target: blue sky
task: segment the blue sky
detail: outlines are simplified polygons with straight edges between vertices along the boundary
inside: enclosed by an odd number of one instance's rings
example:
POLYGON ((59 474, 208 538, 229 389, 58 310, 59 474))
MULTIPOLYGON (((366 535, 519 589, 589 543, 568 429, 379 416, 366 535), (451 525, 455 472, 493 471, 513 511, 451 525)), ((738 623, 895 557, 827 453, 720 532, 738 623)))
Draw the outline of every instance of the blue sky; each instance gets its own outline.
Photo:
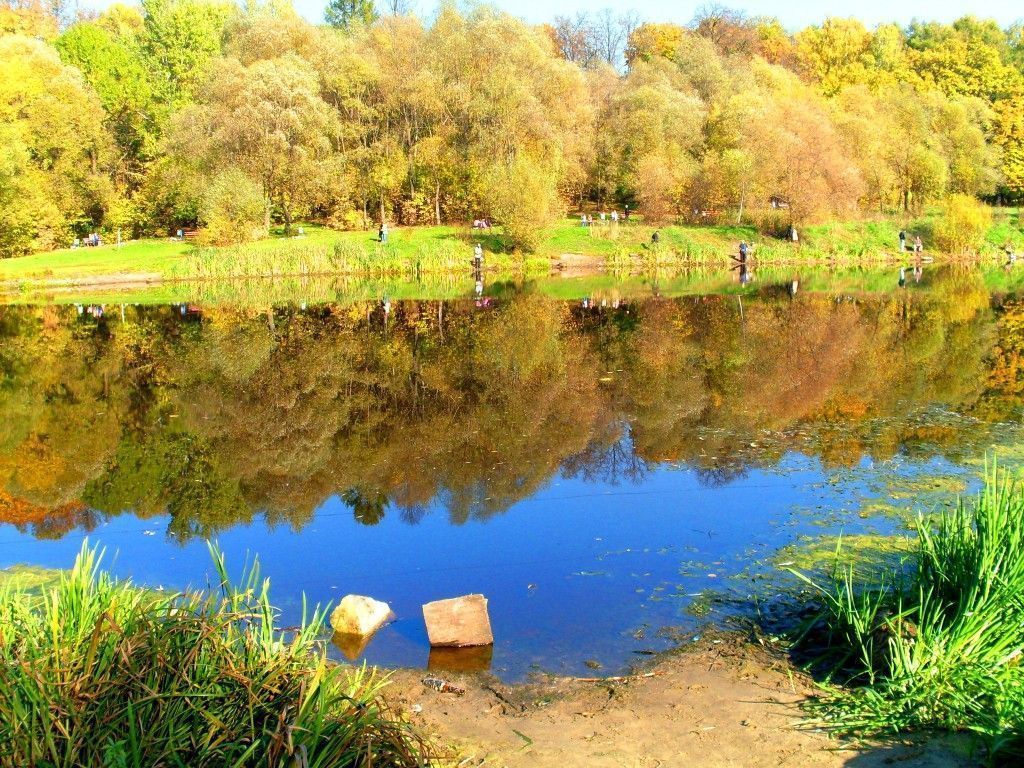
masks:
MULTIPOLYGON (((903 0, 897 3, 890 0, 824 0, 782 3, 777 0, 739 0, 721 4, 744 11, 751 15, 777 16, 786 27, 794 29, 818 22, 828 16, 855 16, 871 26, 881 22, 895 21, 904 24, 915 18, 948 22, 970 13, 995 20, 1006 26, 1024 17, 1024 5, 1018 0, 991 0, 985 3, 971 3, 964 0, 903 0)), ((610 0, 497 0, 492 4, 534 23, 549 20, 555 15, 570 15, 582 10, 598 10, 609 6, 617 10, 635 9, 646 20, 686 23, 693 17, 695 10, 703 4, 703 0, 637 0, 617 3, 610 0)), ((315 20, 322 18, 323 0, 293 0, 297 9, 307 18, 315 20)), ((421 15, 431 13, 437 6, 436 0, 413 0, 421 15)))
MULTIPOLYGON (((725 0, 724 5, 755 15, 776 16, 787 28, 796 29, 819 21, 828 16, 854 16, 870 26, 883 22, 893 21, 904 24, 915 18, 948 22, 970 13, 986 18, 993 18, 1004 27, 1024 17, 1024 7, 1019 0, 991 0, 985 3, 971 3, 964 0, 856 0, 823 0, 785 3, 774 0, 725 0)), ((494 0, 493 4, 530 22, 549 21, 554 15, 571 15, 581 10, 597 11, 609 6, 618 11, 636 10, 644 20, 686 23, 693 17, 695 10, 703 4, 703 0, 637 0, 619 3, 609 0, 494 0)), ((292 0, 295 6, 310 21, 321 21, 326 0, 292 0)), ((411 0, 421 15, 429 15, 437 8, 438 0, 411 0)), ((115 0, 80 0, 84 6, 103 8, 115 0)))

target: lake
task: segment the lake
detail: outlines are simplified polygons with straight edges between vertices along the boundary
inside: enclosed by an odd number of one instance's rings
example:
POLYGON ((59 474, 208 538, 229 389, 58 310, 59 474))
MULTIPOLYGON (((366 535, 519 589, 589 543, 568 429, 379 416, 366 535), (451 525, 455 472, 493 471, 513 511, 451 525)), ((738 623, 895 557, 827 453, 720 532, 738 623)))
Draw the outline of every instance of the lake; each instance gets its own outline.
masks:
POLYGON ((822 274, 764 276, 754 285, 730 285, 728 276, 688 283, 614 280, 489 286, 476 297, 471 283, 430 298, 376 292, 237 300, 122 303, 109 295, 90 305, 45 301, 0 307, 0 568, 18 563, 67 568, 85 539, 103 546, 112 571, 153 587, 205 586, 213 573, 206 541, 217 541, 234 573, 257 556, 285 624, 299 621, 303 604, 335 602, 349 592, 389 601, 397 617, 363 648, 331 646, 332 655, 390 666, 482 666, 511 681, 532 673, 615 674, 646 655, 685 641, 706 624, 777 610, 798 583, 786 568, 805 566, 840 537, 853 543, 908 530, 916 513, 941 510, 972 489, 993 450, 1009 466, 1021 460, 1021 399, 1024 388, 1024 303, 1002 275, 932 266, 898 286, 894 272, 836 281, 822 274), (423 602, 477 591, 488 596, 496 641, 492 654, 430 654, 420 609, 423 602))

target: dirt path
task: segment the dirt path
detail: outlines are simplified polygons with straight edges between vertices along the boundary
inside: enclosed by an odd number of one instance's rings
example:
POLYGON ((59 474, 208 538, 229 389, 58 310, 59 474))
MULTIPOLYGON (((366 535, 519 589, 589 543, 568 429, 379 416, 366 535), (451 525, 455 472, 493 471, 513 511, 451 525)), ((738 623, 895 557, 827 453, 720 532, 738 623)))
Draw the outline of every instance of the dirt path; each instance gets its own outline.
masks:
POLYGON ((973 766, 964 745, 941 739, 855 749, 825 735, 795 728, 801 714, 795 705, 812 690, 789 666, 740 642, 726 640, 697 651, 668 656, 640 676, 601 682, 560 679, 529 686, 506 686, 487 676, 464 676, 433 673, 467 689, 464 696, 436 692, 421 685, 422 671, 398 671, 389 697, 410 715, 412 721, 455 752, 450 765, 502 768, 570 768, 635 768, 771 766, 880 768, 891 764, 913 768, 944 768, 973 766))

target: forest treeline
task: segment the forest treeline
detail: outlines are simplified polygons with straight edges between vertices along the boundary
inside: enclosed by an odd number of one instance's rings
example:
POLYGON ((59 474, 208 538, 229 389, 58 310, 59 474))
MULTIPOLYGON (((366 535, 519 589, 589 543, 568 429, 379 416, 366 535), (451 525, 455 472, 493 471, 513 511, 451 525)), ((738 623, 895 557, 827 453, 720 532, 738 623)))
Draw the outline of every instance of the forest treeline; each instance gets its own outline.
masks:
POLYGON ((974 271, 928 271, 921 290, 862 297, 765 290, 739 304, 726 296, 586 304, 553 301, 532 293, 511 293, 484 310, 472 302, 396 301, 387 314, 379 302, 253 310, 211 307, 184 315, 173 307, 110 307, 101 315, 68 307, 0 307, 0 521, 26 526, 40 536, 55 536, 123 512, 172 516, 171 532, 184 540, 258 518, 301 527, 330 496, 338 495, 368 525, 395 506, 412 521, 437 504, 457 523, 498 514, 542 488, 558 473, 610 482, 637 479, 662 462, 687 465, 709 483, 725 483, 754 467, 773 466, 790 451, 819 458, 825 466, 857 466, 867 455, 879 461, 896 455, 974 457, 993 442, 992 422, 1018 421, 1024 402, 1024 301, 1011 296, 994 302, 974 271))
POLYGON ((315 219, 337 228, 359 228, 384 219, 407 225, 488 218, 501 223, 512 244, 529 250, 542 226, 572 209, 640 211, 649 221, 753 221, 768 230, 827 217, 913 211, 948 197, 1012 200, 1024 193, 1024 40, 1022 29, 966 17, 950 25, 928 22, 867 28, 855 19, 831 19, 790 34, 778 22, 709 6, 687 26, 641 22, 634 14, 606 11, 532 25, 486 6, 464 11, 446 2, 427 20, 403 12, 401 1, 378 10, 364 0, 334 0, 321 26, 304 21, 285 0, 236 4, 219 0, 149 0, 70 18, 63 0, 0 0, 0 256, 67 245, 74 237, 97 231, 161 235, 198 224, 212 243, 260 237, 273 224, 315 219))

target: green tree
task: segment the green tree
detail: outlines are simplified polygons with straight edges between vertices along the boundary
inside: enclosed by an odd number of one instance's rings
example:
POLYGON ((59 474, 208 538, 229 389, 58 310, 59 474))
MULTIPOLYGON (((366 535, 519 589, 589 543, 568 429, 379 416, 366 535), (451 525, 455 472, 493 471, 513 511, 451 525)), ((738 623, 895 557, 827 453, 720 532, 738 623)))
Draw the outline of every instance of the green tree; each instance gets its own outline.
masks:
POLYGON ((372 0, 329 0, 324 13, 325 22, 334 27, 347 29, 355 25, 369 25, 378 17, 372 0))
POLYGON ((131 33, 126 37, 117 36, 98 21, 81 23, 73 26, 55 42, 63 60, 81 71, 102 102, 108 129, 118 147, 116 177, 122 186, 139 187, 146 164, 156 155, 160 123, 166 112, 157 100, 151 72, 141 50, 141 41, 131 33))
POLYGON ((144 12, 145 28, 144 46, 147 53, 160 75, 164 90, 162 97, 170 104, 176 107, 188 102, 205 76, 206 65, 220 53, 225 25, 235 6, 226 0, 141 0, 144 12))

